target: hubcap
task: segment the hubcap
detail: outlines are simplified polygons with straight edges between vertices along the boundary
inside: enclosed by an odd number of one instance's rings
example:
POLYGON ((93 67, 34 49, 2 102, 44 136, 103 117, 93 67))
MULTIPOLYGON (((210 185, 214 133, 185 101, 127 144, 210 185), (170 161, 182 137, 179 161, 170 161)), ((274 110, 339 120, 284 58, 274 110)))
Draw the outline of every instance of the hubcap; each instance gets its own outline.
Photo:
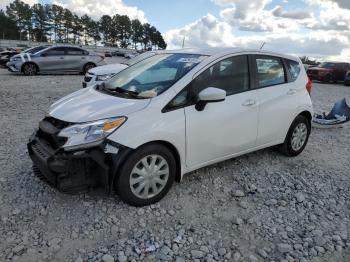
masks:
POLYGON ((133 194, 139 198, 144 199, 148 199, 153 197, 159 194, 163 189, 167 183, 169 176, 169 167, 167 162, 162 156, 158 155, 148 155, 140 160, 134 167, 130 175, 130 187, 133 194))
POLYGON ((307 127, 305 123, 299 123, 294 130, 292 135, 291 144, 293 150, 295 151, 299 151, 304 145, 306 141, 307 137, 307 127))

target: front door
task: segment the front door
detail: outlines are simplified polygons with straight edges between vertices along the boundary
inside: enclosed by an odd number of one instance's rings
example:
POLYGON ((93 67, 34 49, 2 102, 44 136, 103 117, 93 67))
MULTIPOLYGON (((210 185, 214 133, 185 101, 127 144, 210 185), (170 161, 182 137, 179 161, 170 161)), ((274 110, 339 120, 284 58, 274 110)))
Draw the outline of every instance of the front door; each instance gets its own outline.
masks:
POLYGON ((193 168, 212 162, 221 158, 253 148, 255 146, 257 135, 258 113, 258 99, 256 90, 250 90, 250 82, 248 60, 248 56, 243 55, 226 58, 208 68, 195 78, 192 82, 189 87, 192 96, 195 100, 199 92, 208 87, 213 87, 225 90, 227 95, 225 101, 207 104, 203 111, 197 111, 194 105, 185 107, 186 127, 186 146, 187 152, 186 156, 187 166, 193 168))

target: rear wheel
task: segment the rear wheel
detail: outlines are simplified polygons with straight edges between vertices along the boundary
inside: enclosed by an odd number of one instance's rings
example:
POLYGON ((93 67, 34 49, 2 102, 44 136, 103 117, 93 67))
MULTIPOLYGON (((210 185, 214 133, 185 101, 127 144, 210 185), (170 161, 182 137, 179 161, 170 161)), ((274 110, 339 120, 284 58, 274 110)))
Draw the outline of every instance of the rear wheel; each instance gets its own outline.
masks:
POLYGON ((83 73, 85 74, 91 69, 95 67, 96 67, 96 65, 92 63, 89 63, 85 65, 83 69, 83 73))
POLYGON ((28 76, 32 76, 37 74, 38 70, 35 64, 31 63, 26 63, 28 64, 23 65, 22 71, 24 75, 28 76))
POLYGON ((128 158, 121 169, 116 184, 116 189, 121 199, 128 204, 135 206, 143 206, 152 204, 162 199, 170 189, 173 183, 175 177, 176 167, 175 159, 171 152, 164 146, 156 144, 151 144, 140 148, 133 152, 128 158))
POLYGON ((284 143, 281 145, 280 150, 285 155, 293 157, 299 155, 304 149, 308 141, 309 136, 311 131, 311 125, 309 121, 306 117, 300 115, 295 118, 289 130, 285 139, 284 143))

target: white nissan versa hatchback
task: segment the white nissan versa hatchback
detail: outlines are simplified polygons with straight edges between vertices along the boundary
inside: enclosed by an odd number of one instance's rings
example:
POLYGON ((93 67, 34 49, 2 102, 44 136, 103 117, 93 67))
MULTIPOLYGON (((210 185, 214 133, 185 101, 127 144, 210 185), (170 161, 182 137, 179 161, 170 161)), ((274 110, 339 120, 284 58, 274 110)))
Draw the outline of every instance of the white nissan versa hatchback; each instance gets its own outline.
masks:
POLYGON ((52 105, 47 116, 40 122, 38 130, 32 135, 28 144, 29 153, 34 165, 35 173, 63 192, 73 192, 85 190, 91 187, 102 186, 109 193, 115 190, 125 202, 135 206, 143 206, 159 201, 170 189, 174 180, 179 182, 184 174, 202 167, 270 146, 278 145, 283 153, 289 156, 295 156, 301 153, 306 146, 310 132, 312 113, 312 105, 309 93, 311 86, 301 61, 295 57, 262 51, 238 49, 223 49, 163 51, 125 69, 105 83, 77 91, 59 100, 52 105))

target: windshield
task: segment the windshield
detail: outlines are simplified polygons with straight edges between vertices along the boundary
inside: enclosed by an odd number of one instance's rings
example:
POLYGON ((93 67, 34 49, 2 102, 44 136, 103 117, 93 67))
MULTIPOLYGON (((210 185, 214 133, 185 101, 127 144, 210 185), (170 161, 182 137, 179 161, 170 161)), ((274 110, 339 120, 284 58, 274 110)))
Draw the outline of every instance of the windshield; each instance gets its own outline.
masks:
POLYGON ((145 59, 154 55, 156 54, 153 52, 148 52, 141 54, 122 63, 127 65, 130 66, 139 62, 145 59))
POLYGON ((325 62, 327 63, 321 63, 319 67, 324 68, 334 68, 335 66, 335 64, 333 63, 329 63, 325 62))
POLYGON ((207 56, 188 54, 156 54, 122 71, 109 81, 105 83, 104 88, 107 91, 122 94, 139 98, 149 98, 157 96, 166 90, 191 70, 195 66, 205 59, 207 56))
POLYGON ((50 46, 37 46, 39 47, 35 47, 24 50, 23 53, 35 54, 36 53, 40 51, 49 47, 50 46))

